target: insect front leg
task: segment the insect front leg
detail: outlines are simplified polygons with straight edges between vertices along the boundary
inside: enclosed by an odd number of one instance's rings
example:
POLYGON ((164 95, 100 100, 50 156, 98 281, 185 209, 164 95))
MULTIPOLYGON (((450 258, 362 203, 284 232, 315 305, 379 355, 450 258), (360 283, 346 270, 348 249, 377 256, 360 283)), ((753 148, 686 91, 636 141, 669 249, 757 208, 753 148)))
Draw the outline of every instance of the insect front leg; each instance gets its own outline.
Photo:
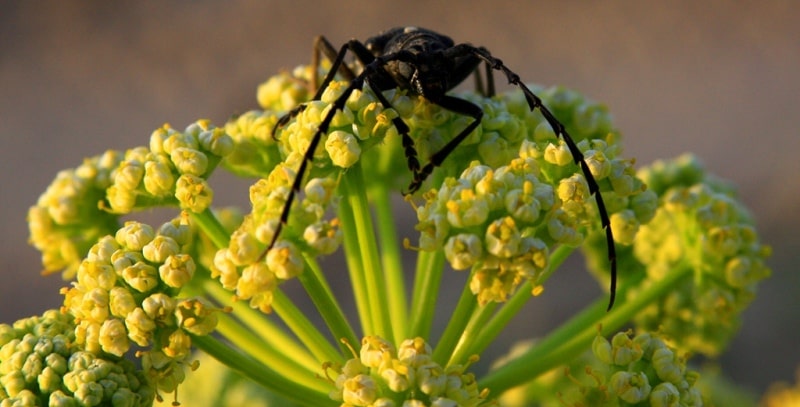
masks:
POLYGON ((429 162, 423 167, 417 171, 412 170, 413 178, 407 194, 411 194, 417 191, 425 180, 432 172, 434 168, 441 165, 449 154, 479 125, 482 119, 483 113, 480 107, 466 100, 446 95, 434 103, 445 109, 474 118, 472 122, 455 137, 451 140, 441 149, 432 155, 429 162))

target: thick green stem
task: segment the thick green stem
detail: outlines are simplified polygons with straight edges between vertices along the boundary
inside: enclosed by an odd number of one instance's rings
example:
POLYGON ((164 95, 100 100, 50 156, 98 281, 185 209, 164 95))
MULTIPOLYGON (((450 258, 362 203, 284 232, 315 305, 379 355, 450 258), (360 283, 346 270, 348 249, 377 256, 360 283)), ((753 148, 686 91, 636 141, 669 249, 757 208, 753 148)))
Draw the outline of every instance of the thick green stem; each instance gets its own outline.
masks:
POLYGON ((327 386, 322 385, 316 376, 321 372, 321 364, 310 366, 301 365, 286 348, 274 347, 231 317, 223 314, 219 319, 216 331, 223 336, 225 342, 235 346, 230 348, 233 353, 235 348, 262 363, 264 367, 280 373, 286 377, 290 377, 300 385, 316 389, 320 391, 325 391, 327 386))
MULTIPOLYGON (((487 324, 482 325, 482 328, 472 340, 470 348, 466 350, 465 355, 477 354, 481 354, 496 338, 507 326, 510 321, 518 314, 523 307, 532 297, 532 283, 528 281, 519 287, 516 293, 512 296, 510 300, 503 305, 487 324)), ((544 284, 561 265, 575 249, 575 247, 561 245, 551 254, 549 266, 535 283, 538 285, 544 284)))
POLYGON ((607 303, 605 298, 599 299, 524 354, 486 376, 480 381, 479 386, 489 388, 492 394, 498 394, 532 379, 572 360, 590 347, 593 340, 598 333, 598 324, 602 329, 600 333, 605 336, 618 330, 646 306, 652 303, 673 289, 676 283, 691 272, 692 268, 679 266, 661 280, 641 290, 634 298, 626 299, 625 292, 639 282, 632 281, 625 287, 619 290, 619 298, 624 300, 617 303, 610 312, 606 312, 607 303))
POLYGON ((407 310, 406 290, 404 281, 402 260, 395 221, 395 214, 392 209, 390 194, 385 184, 374 184, 371 190, 376 216, 378 233, 381 245, 382 264, 385 275, 387 300, 391 324, 394 335, 394 342, 399 344, 409 334, 409 325, 407 310))
POLYGON ((334 337, 339 344, 340 348, 343 352, 347 352, 347 347, 340 341, 344 339, 347 343, 354 344, 360 343, 348 322, 341 307, 336 300, 330 288, 325 279, 321 269, 315 259, 309 256, 305 256, 306 263, 308 267, 307 272, 302 273, 299 277, 301 283, 314 303, 318 311, 323 318, 334 337))
POLYGON ((280 289, 275 289, 273 293, 274 297, 272 305, 275 311, 282 319, 290 329, 314 356, 317 360, 325 362, 344 362, 343 356, 330 343, 314 326, 296 306, 280 289))
POLYGON ((436 304, 438 297, 444 266, 445 259, 443 252, 439 251, 435 252, 429 252, 419 251, 418 255, 414 286, 412 297, 411 310, 410 337, 418 337, 429 338, 433 320, 435 313, 431 311, 437 308, 436 304))
MULTIPOLYGON (((260 312, 250 307, 244 302, 233 302, 230 306, 232 311, 229 315, 239 321, 236 325, 246 329, 246 332, 254 338, 242 337, 246 340, 255 339, 259 345, 252 355, 262 361, 268 361, 275 357, 290 357, 294 363, 302 366, 308 371, 316 371, 321 363, 311 355, 305 348, 298 344, 296 340, 287 335, 284 328, 277 325, 260 312)), ((231 293, 220 286, 216 282, 209 280, 204 285, 207 294, 220 303, 225 304, 230 302, 231 293)))
POLYGON ((201 213, 190 213, 192 219, 195 223, 213 243, 217 249, 226 248, 229 244, 230 234, 220 223, 210 208, 209 208, 201 213))
POLYGON ((305 405, 322 406, 335 406, 339 404, 329 398, 327 393, 316 388, 312 388, 301 385, 293 377, 289 377, 283 372, 279 372, 268 368, 258 361, 234 351, 228 346, 208 336, 192 336, 192 341, 197 347, 235 371, 288 399, 294 400, 305 405))
POLYGON ((435 348, 433 354, 433 360, 442 365, 444 365, 449 360, 461 337, 469 321, 477 306, 477 301, 475 295, 470 291, 469 284, 465 284, 460 299, 442 336, 435 348))
MULTIPOLYGON (((368 334, 373 334, 385 338, 393 338, 391 320, 387 303, 386 286, 376 240, 362 173, 360 164, 356 163, 343 175, 341 188, 344 195, 344 199, 348 201, 352 211, 355 230, 344 230, 345 233, 355 233, 357 237, 357 254, 361 259, 362 268, 356 270, 350 269, 351 274, 362 274, 358 278, 364 280, 366 293, 362 293, 368 300, 368 313, 373 331, 364 331, 368 334)), ((347 250, 352 248, 346 246, 347 250)))
POLYGON ((356 226, 352 207, 348 199, 342 199, 339 205, 338 212, 343 238, 344 253, 347 266, 353 291, 354 299, 361 324, 362 332, 374 332, 372 321, 371 311, 369 305, 369 299, 367 295, 366 280, 363 272, 356 272, 356 270, 363 270, 363 266, 362 259, 359 252, 358 239, 355 232, 356 226))

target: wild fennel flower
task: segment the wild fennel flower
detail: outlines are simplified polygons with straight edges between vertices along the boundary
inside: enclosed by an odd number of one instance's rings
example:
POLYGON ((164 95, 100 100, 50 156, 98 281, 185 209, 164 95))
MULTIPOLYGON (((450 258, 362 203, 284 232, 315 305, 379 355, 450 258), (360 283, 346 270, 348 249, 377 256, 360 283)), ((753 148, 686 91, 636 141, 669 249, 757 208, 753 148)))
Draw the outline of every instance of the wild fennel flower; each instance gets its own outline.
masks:
POLYGON ((0 324, 0 406, 33 406, 37 405, 66 406, 83 405, 150 406, 156 393, 143 374, 128 360, 108 355, 98 355, 82 350, 75 341, 75 324, 72 316, 55 310, 51 310, 38 317, 32 317, 20 320, 11 325, 0 324))
POLYGON ((50 273, 61 272, 64 279, 70 279, 74 277, 83 256, 98 238, 116 230, 118 223, 118 216, 107 212, 98 207, 98 203, 104 199, 106 189, 114 182, 112 174, 123 159, 119 152, 109 150, 103 154, 86 159, 78 168, 61 171, 38 199, 37 204, 29 209, 27 218, 31 244, 42 252, 42 262, 45 272, 50 273))
POLYGON ((113 237, 106 236, 90 249, 87 257, 78 268, 76 280, 71 287, 62 290, 65 297, 63 311, 75 318, 74 343, 94 355, 110 354, 119 357, 126 355, 135 346, 145 349, 136 352, 142 357, 145 376, 161 391, 172 392, 184 378, 184 369, 193 366, 190 362, 191 334, 201 336, 213 332, 217 322, 217 309, 202 299, 175 296, 192 278, 197 266, 191 255, 182 251, 192 246, 186 244, 188 225, 171 222, 156 230, 148 225, 136 222, 127 222, 113 237))
MULTIPOLYGON (((595 337, 590 350, 564 367, 553 370, 535 381, 508 392, 500 399, 502 405, 511 407, 527 405, 533 400, 538 400, 541 406, 609 406, 632 405, 665 406, 702 406, 704 401, 697 386, 698 374, 687 367, 687 356, 679 354, 657 335, 641 333, 634 336, 631 332, 619 332, 609 340, 599 335, 595 337)), ((497 365, 502 366, 502 359, 497 365)))
MULTIPOLYGON (((607 253, 594 198, 569 149, 537 112, 531 112, 521 92, 514 91, 487 98, 470 92, 461 95, 485 112, 480 125, 430 175, 418 194, 409 198, 418 218, 416 246, 399 238, 389 196, 409 185, 411 152, 398 133, 399 120, 408 125, 416 157, 422 165, 473 120, 396 89, 382 92, 392 107, 384 106, 369 87, 355 90, 332 118, 329 130, 314 140, 319 124, 349 83, 334 80, 317 101, 308 101, 311 67, 300 67, 271 78, 257 90, 261 109, 243 113, 217 129, 201 119, 180 132, 166 125, 151 133, 149 145, 95 158, 57 183, 72 191, 62 203, 51 190, 30 213, 32 241, 44 251, 48 269, 68 269, 77 279, 62 293, 75 353, 114 361, 133 352, 141 366, 138 371, 151 393, 176 391, 197 366, 190 351, 196 347, 288 400, 305 405, 430 406, 491 405, 508 389, 542 376, 593 348, 596 360, 585 376, 569 375, 570 387, 547 382, 548 395, 559 389, 563 404, 585 402, 673 404, 679 401, 699 406, 694 374, 686 369, 685 341, 669 329, 660 334, 619 334, 610 341, 596 339, 599 321, 606 336, 635 318, 650 331, 661 318, 681 316, 660 312, 668 295, 684 295, 662 266, 687 247, 673 241, 691 236, 717 258, 701 257, 692 266, 699 271, 706 261, 725 270, 712 278, 725 280, 742 300, 763 273, 764 248, 758 244, 752 226, 726 191, 707 186, 686 192, 671 192, 675 181, 666 175, 693 171, 635 172, 634 160, 623 158, 618 135, 605 108, 561 87, 535 90, 572 135, 602 193, 619 251, 622 300, 607 314, 602 299, 527 350, 486 375, 466 372, 519 310, 545 283, 572 250, 582 245, 599 280, 607 280, 607 253), (214 208, 209 176, 221 167, 237 175, 258 178, 249 189, 251 211, 244 216, 214 208), (435 348, 429 344, 445 261, 455 270, 469 270, 470 278, 435 348), (181 208, 181 215, 157 229, 135 220, 119 226, 119 216, 161 206, 181 208), (282 288, 292 279, 305 289, 329 331, 320 331, 282 288), (350 278, 358 325, 346 315, 327 279, 350 278), (418 255, 413 293, 406 292, 401 253, 403 245, 418 255), (348 274, 324 269, 316 259, 337 251, 342 246, 348 274), (302 102, 303 106, 277 128, 278 119, 302 102), (293 188, 299 186, 290 209, 284 208, 293 188), (318 141, 317 148, 306 158, 307 147, 318 141), (358 353, 349 347, 361 343, 358 353)), ((9 364, 9 383, 21 390, 17 366, 9 364)), ((24 397, 41 397, 28 388, 16 392, 24 397)), ((525 402, 549 400, 540 393, 525 402)), ((97 394, 92 384, 80 394, 97 394)), ((736 315, 717 312, 707 319, 736 315)))
POLYGON ((486 393, 478 389, 474 375, 465 372, 465 368, 459 365, 444 367, 432 360, 432 348, 421 338, 405 339, 397 349, 390 343, 380 337, 370 336, 362 339, 361 348, 358 355, 348 360, 341 366, 327 366, 326 373, 329 380, 335 384, 335 389, 331 393, 331 398, 342 402, 342 406, 352 407, 361 406, 389 407, 394 406, 476 406, 486 405, 486 393), (331 378, 330 372, 335 373, 331 378))
POLYGON ((694 156, 686 155, 671 161, 659 161, 640 171, 640 176, 655 187, 660 197, 660 205, 653 220, 641 230, 633 247, 633 255, 643 266, 648 277, 643 284, 642 289, 674 273, 681 276, 673 288, 663 297, 642 310, 635 320, 640 329, 658 330, 679 349, 715 356, 721 352, 739 327, 740 321, 739 315, 753 299, 757 283, 770 275, 770 270, 764 262, 772 250, 760 242, 753 220, 746 208, 739 202, 730 186, 708 174, 694 156))

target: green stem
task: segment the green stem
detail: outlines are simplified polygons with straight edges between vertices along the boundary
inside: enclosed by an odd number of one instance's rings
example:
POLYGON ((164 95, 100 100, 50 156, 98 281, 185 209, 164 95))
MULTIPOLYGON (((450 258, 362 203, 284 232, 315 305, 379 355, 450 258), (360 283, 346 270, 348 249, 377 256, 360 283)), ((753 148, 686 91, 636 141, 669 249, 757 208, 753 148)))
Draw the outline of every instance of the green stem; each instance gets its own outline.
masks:
POLYGON ((477 306, 476 296, 471 291, 469 284, 464 284, 464 287, 460 299, 442 336, 435 348, 433 354, 433 360, 440 364, 444 365, 449 359, 457 345, 462 333, 469 322, 471 316, 474 312, 477 306))
POLYGON ((195 223, 213 243, 217 249, 228 247, 230 238, 230 234, 221 224, 213 213, 211 209, 209 207, 201 213, 194 213, 190 212, 190 216, 195 223))
POLYGON ((276 347, 268 343, 262 338, 250 331, 243 325, 230 316, 226 315, 220 315, 216 330, 226 341, 235 346, 230 348, 233 353, 237 349, 259 361, 266 368, 279 372, 286 377, 291 377, 294 381, 303 386, 315 389, 322 392, 326 391, 326 387, 318 379, 316 375, 321 372, 320 364, 316 364, 311 370, 308 366, 301 365, 286 348, 276 347))
POLYGON ((454 350, 453 351, 447 364, 449 366, 457 364, 465 364, 470 356, 478 354, 471 351, 474 346, 473 342, 478 337, 478 333, 482 331, 487 322, 492 318, 493 314, 499 303, 492 302, 477 308, 472 314, 469 322, 463 330, 454 350))
MULTIPOLYGON (((531 282, 528 281, 519 287, 516 293, 503 305, 489 322, 484 325, 473 340, 466 354, 481 354, 496 338, 507 326, 510 321, 516 316, 523 307, 532 297, 531 292, 533 288, 531 282)), ((541 285, 544 284, 569 256, 576 248, 569 246, 561 245, 551 254, 549 267, 544 271, 535 284, 541 285)))
POLYGON ((275 311, 282 319, 290 329, 314 356, 317 360, 325 362, 333 362, 344 363, 343 355, 336 350, 330 343, 314 326, 287 296, 279 289, 275 289, 272 306, 275 311))
MULTIPOLYGON (((256 355, 256 359, 269 361, 273 357, 289 356, 294 362, 302 366, 308 371, 316 371, 321 363, 316 359, 304 348, 298 344, 296 340, 288 336, 282 327, 277 326, 262 313, 252 308, 245 302, 234 302, 229 306, 233 309, 230 315, 240 322, 236 325, 244 327, 259 342, 260 346, 252 355, 256 355)), ((214 281, 208 280, 203 286, 206 293, 219 303, 226 304, 230 302, 231 293, 214 281)))
POLYGON ((628 299, 625 294, 630 287, 634 287, 639 281, 632 281, 619 291, 621 300, 610 312, 606 313, 607 303, 605 298, 599 299, 548 336, 524 354, 484 377, 478 386, 489 388, 492 394, 500 394, 511 388, 533 379, 573 359, 589 348, 598 332, 598 325, 602 326, 600 334, 607 336, 627 323, 646 306, 671 291, 681 279, 692 272, 691 267, 676 267, 674 271, 663 278, 638 292, 635 297, 628 299))
POLYGON ((242 375, 279 394, 284 397, 306 405, 323 406, 335 406, 339 404, 329 398, 327 392, 304 386, 293 379, 288 377, 281 373, 266 367, 261 363, 249 357, 234 351, 228 346, 209 336, 192 336, 193 344, 230 368, 238 372, 242 375))
POLYGON ((394 342, 398 344, 408 335, 409 329, 408 312, 402 260, 395 222, 395 214, 392 209, 390 194, 385 184, 378 183, 372 190, 372 195, 376 214, 377 228, 381 244, 382 264, 386 281, 386 291, 388 303, 388 311, 391 316, 392 330, 394 334, 394 342))
POLYGON ((439 290, 444 269, 445 258, 443 252, 439 251, 435 252, 431 252, 419 251, 412 298, 411 309, 411 325, 410 337, 418 337, 429 338, 434 316, 433 310, 437 308, 436 303, 438 298, 439 290))
POLYGON ((359 250, 358 238, 355 232, 356 226, 352 208, 348 199, 344 199, 340 201, 338 212, 338 217, 340 221, 343 238, 344 253, 347 266, 353 291, 354 300, 363 332, 373 332, 375 331, 372 321, 364 274, 355 270, 363 270, 363 265, 359 250))
POLYGON ((300 273, 299 279, 331 332, 338 343, 342 351, 346 353, 350 352, 341 341, 343 340, 351 344, 357 344, 359 341, 348 322, 341 307, 336 300, 331 289, 324 278, 322 271, 314 258, 306 255, 305 258, 309 272, 300 273))
POLYGON ((341 187, 354 215, 355 230, 349 232, 355 232, 358 240, 358 256, 360 256, 363 268, 355 270, 350 269, 351 273, 362 274, 368 300, 369 313, 374 331, 366 333, 377 335, 383 338, 393 338, 392 332, 391 319, 386 301, 386 283, 383 276, 380 258, 375 238, 375 234, 363 179, 363 175, 360 164, 356 163, 344 174, 341 187))

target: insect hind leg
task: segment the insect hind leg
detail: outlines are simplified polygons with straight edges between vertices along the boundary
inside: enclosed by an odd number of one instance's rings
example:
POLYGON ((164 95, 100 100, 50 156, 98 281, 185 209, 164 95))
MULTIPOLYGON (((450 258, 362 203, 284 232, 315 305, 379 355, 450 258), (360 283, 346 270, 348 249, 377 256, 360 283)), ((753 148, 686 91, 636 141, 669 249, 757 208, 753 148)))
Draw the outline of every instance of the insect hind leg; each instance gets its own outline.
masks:
POLYGON ((617 266, 615 245, 608 213, 597 183, 583 155, 572 138, 568 133, 564 126, 533 92, 521 82, 519 75, 510 70, 500 59, 494 57, 485 49, 472 46, 468 44, 460 44, 449 49, 448 54, 453 58, 471 54, 481 59, 493 69, 503 72, 509 83, 519 87, 524 94, 531 111, 538 109, 542 115, 557 135, 566 143, 575 163, 580 167, 589 188, 590 194, 594 195, 601 221, 601 226, 605 231, 608 249, 608 258, 610 265, 610 296, 608 310, 613 307, 616 293, 617 266))

